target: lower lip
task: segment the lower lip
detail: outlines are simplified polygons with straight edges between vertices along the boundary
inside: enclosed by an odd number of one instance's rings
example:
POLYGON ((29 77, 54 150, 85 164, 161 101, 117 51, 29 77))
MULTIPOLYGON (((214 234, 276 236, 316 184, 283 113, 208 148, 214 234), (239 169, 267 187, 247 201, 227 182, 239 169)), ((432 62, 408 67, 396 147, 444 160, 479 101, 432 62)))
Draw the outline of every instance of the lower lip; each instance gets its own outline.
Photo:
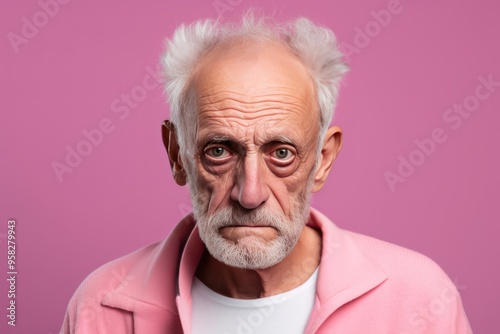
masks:
POLYGON ((227 233, 236 233, 244 235, 245 234, 257 235, 263 233, 267 233, 271 232, 275 233, 276 231, 273 227, 265 226, 240 225, 238 226, 228 226, 221 228, 221 231, 223 231, 227 233))
POLYGON ((226 228, 231 229, 235 228, 233 229, 273 229, 273 228, 269 226, 257 225, 231 225, 223 227, 220 229, 224 229, 226 228))

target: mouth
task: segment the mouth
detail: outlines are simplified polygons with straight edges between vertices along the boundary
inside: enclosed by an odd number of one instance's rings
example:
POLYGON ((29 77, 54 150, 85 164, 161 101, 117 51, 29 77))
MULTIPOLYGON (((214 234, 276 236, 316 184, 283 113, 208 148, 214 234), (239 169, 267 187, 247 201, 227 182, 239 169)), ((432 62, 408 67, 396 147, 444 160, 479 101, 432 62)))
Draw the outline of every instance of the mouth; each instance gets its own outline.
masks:
POLYGON ((270 228, 274 229, 274 227, 267 225, 247 224, 234 224, 230 225, 226 225, 221 227, 219 227, 219 231, 226 229, 257 229, 270 228))
POLYGON ((271 227, 268 225, 260 224, 256 224, 248 223, 250 224, 244 223, 242 224, 232 224, 221 227, 221 228, 228 227, 235 227, 233 228, 242 227, 271 227))
POLYGON ((219 233, 225 238, 235 240, 247 237, 257 237, 266 240, 274 237, 278 234, 276 228, 266 225, 255 225, 251 224, 249 225, 230 225, 223 227, 219 229, 219 233))

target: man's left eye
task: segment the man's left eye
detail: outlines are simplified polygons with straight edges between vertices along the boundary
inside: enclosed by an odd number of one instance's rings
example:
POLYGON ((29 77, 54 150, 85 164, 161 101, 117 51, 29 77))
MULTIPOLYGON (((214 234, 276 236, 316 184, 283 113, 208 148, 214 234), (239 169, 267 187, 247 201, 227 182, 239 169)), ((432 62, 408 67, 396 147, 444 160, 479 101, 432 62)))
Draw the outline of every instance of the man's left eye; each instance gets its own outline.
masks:
POLYGON ((278 159, 281 160, 286 160, 292 157, 292 152, 288 149, 284 148, 280 148, 273 152, 273 156, 278 159))

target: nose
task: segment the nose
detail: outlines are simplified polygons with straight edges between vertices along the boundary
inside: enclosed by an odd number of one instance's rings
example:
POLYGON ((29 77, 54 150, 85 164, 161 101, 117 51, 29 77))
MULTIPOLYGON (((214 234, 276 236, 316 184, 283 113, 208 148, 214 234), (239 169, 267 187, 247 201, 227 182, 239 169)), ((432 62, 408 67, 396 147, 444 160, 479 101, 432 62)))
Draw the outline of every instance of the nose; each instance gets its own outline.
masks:
POLYGON ((264 168, 258 158, 258 154, 246 155, 238 168, 236 174, 236 179, 233 187, 231 191, 231 199, 240 203, 241 206, 247 209, 255 209, 268 200, 269 196, 269 190, 265 182, 264 168))

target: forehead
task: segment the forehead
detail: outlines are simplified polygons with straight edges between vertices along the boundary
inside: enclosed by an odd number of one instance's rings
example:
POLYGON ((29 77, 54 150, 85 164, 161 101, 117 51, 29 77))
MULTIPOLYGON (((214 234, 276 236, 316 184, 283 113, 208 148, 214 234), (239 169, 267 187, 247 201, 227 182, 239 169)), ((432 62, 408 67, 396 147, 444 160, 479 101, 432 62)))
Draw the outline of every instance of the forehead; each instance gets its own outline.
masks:
POLYGON ((207 91, 212 92, 217 91, 221 85, 230 85, 236 90, 240 90, 251 96, 252 94, 278 85, 289 86, 301 95, 312 94, 314 89, 311 79, 305 67, 297 56, 284 46, 275 42, 269 42, 243 41, 224 44, 209 51, 201 60, 194 71, 193 80, 196 91, 200 93, 207 91))
POLYGON ((198 121, 202 123, 208 119, 222 118, 226 120, 239 118, 245 120, 246 124, 251 123, 251 119, 267 121, 274 119, 295 119, 297 124, 305 122, 318 122, 318 117, 313 82, 307 70, 300 60, 284 46, 276 43, 267 43, 247 42, 245 43, 234 43, 218 47, 212 50, 202 58, 193 74, 191 83, 197 99, 198 121))

